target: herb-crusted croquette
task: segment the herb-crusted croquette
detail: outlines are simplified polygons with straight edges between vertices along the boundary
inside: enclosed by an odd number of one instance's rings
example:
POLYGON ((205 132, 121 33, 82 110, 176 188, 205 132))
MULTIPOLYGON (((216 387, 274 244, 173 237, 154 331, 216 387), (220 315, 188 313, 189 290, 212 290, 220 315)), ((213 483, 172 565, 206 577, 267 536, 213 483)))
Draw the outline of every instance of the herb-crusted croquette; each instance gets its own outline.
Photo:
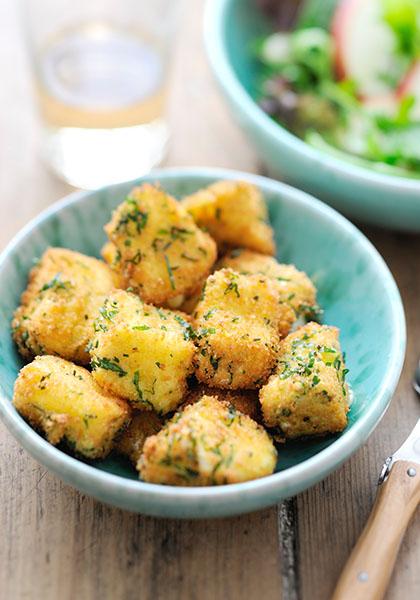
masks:
POLYGON ((153 411, 135 411, 131 421, 127 428, 120 433, 115 442, 114 449, 119 453, 128 457, 133 464, 136 465, 141 455, 145 441, 148 437, 157 433, 163 427, 163 422, 159 416, 153 411))
POLYGON ((277 371, 260 391, 260 400, 265 424, 269 427, 276 427, 285 438, 294 438, 302 436, 319 435, 342 431, 347 425, 348 393, 345 377, 346 371, 338 339, 338 331, 335 327, 323 326, 311 322, 291 334, 281 342, 277 371))
POLYGON ((92 334, 92 324, 105 296, 115 287, 113 274, 106 264, 98 260, 70 250, 59 248, 49 248, 45 252, 39 262, 30 272, 28 286, 21 298, 21 306, 16 310, 12 325, 14 338, 22 355, 27 359, 40 354, 57 355, 84 365, 89 362, 89 355, 86 350, 86 346, 92 334))
POLYGON ((273 231, 267 222, 268 216, 265 202, 259 190, 251 183, 232 181, 219 181, 185 198, 181 202, 200 227, 205 227, 220 246, 226 245, 236 247, 242 246, 261 253, 273 255, 275 251, 273 231))
POLYGON ((106 259, 112 258, 113 269, 119 272, 126 288, 132 288, 147 302, 161 306, 179 307, 185 299, 196 291, 207 277, 216 258, 216 244, 210 236, 197 227, 193 219, 177 201, 158 187, 146 183, 132 190, 124 202, 118 206, 105 229, 115 248, 106 247, 104 255, 106 259))
POLYGON ((235 389, 253 389, 262 385, 267 379, 275 365, 279 341, 279 331, 283 336, 288 333, 295 317, 294 312, 285 303, 280 303, 278 288, 272 280, 262 275, 241 275, 229 269, 223 269, 216 272, 208 278, 202 299, 199 303, 194 314, 196 342, 198 349, 195 360, 196 369, 195 373, 198 380, 212 387, 235 389))
POLYGON ((138 296, 122 290, 116 290, 105 300, 95 324, 95 334, 89 346, 93 376, 102 387, 119 396, 127 399, 135 406, 142 409, 152 409, 163 414, 175 409, 182 400, 185 392, 187 379, 193 368, 192 364, 195 348, 191 338, 193 334, 187 315, 144 304, 138 296))
POLYGON ((183 407, 187 405, 192 404, 200 400, 204 395, 216 397, 218 400, 227 402, 234 406, 236 410, 248 416, 257 422, 262 422, 259 399, 257 390, 234 390, 213 388, 199 384, 190 389, 182 405, 183 407))
POLYGON ((248 417, 239 412, 230 403, 218 401, 215 397, 205 396, 198 402, 188 406, 168 421, 160 432, 146 440, 138 466, 141 478, 148 482, 173 485, 192 486, 218 485, 242 482, 272 474, 276 464, 277 452, 269 436, 264 429, 248 417))
POLYGON ((44 432, 49 442, 55 446, 63 439, 78 453, 88 458, 102 458, 110 451, 113 440, 118 431, 127 423, 130 413, 129 405, 124 401, 103 391, 92 378, 90 372, 63 359, 51 356, 40 356, 21 370, 15 384, 13 402, 18 412, 34 426, 44 432))
POLYGON ((281 300, 289 304, 294 310, 297 317, 303 317, 312 320, 321 313, 316 301, 316 289, 309 277, 304 272, 297 270, 295 266, 290 264, 280 264, 275 258, 241 248, 229 252, 217 263, 217 268, 229 268, 242 274, 262 274, 275 280, 279 287, 281 300))

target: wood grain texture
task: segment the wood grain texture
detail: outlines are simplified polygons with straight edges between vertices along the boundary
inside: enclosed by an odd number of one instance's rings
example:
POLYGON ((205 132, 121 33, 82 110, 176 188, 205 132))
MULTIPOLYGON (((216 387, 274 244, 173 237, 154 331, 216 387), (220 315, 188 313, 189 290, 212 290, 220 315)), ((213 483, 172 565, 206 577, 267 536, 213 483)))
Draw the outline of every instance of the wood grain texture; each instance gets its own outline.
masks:
POLYGON ((399 460, 393 465, 387 478, 379 487, 375 503, 366 525, 341 574, 333 596, 332 600, 382 600, 388 587, 402 540, 409 523, 420 502, 420 469, 418 463, 403 460, 399 460))
MULTIPOLYGON (((339 471, 280 510, 272 509, 239 518, 197 522, 161 520, 126 513, 103 505, 66 486, 31 460, 0 423, 0 600, 69 600, 124 599, 241 600, 280 599, 282 588, 285 600, 324 600, 329 597, 349 553, 363 527, 373 502, 377 477, 384 457, 401 443, 419 414, 419 405, 410 386, 412 370, 420 350, 420 312, 417 305, 420 292, 420 239, 369 230, 368 234, 389 263, 403 292, 409 326, 409 349, 404 375, 390 410, 367 444, 339 471), (293 520, 286 527, 285 514, 293 520)), ((40 131, 31 96, 30 82, 13 0, 0 0, 0 71, 8 79, 0 88, 0 196, 2 204, 0 243, 1 248, 19 228, 43 208, 70 191, 69 187, 52 176, 44 166, 38 151, 40 131)), ((221 166, 256 172, 258 164, 252 148, 233 124, 215 87, 204 57, 201 39, 202 0, 185 0, 183 17, 176 47, 169 115, 174 137, 166 164, 221 166)), ((420 586, 420 518, 417 514, 404 540, 386 600, 414 599, 420 586)))

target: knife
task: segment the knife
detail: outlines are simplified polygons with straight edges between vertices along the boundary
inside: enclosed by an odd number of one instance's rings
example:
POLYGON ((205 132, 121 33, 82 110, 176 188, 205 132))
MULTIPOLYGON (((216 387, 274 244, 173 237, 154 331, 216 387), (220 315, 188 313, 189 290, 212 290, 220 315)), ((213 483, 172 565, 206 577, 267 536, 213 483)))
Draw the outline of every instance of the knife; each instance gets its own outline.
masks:
POLYGON ((400 448, 385 461, 378 483, 379 489, 372 511, 365 527, 344 568, 331 600, 381 600, 385 593, 406 528, 420 500, 420 418, 412 432, 400 448))

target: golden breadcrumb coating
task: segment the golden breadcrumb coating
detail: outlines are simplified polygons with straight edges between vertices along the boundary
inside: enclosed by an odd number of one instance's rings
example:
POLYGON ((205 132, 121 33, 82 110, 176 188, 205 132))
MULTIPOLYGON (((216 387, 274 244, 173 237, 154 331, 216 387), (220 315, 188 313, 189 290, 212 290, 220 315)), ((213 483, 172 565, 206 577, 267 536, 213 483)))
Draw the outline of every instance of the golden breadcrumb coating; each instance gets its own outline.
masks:
POLYGON ((131 421, 127 428, 122 431, 115 441, 114 448, 117 452, 128 457, 133 464, 136 465, 142 453, 143 447, 145 442, 148 437, 157 433, 163 427, 163 421, 154 411, 135 411, 131 421))
POLYGON ((45 252, 39 262, 30 272, 28 286, 21 298, 21 306, 16 310, 12 324, 14 338, 22 355, 29 359, 38 354, 53 354, 86 365, 90 358, 85 348, 92 335, 93 329, 92 325, 105 296, 115 287, 113 274, 106 264, 98 260, 70 250, 59 248, 49 248, 45 252))
POLYGON ((217 250, 215 242, 209 235, 197 227, 193 219, 177 201, 158 187, 146 183, 132 190, 126 200, 118 206, 105 229, 115 248, 106 247, 104 255, 106 260, 112 260, 113 269, 119 272, 125 288, 131 288, 139 294, 144 301, 161 306, 179 307, 185 298, 193 294, 202 284, 208 275, 216 259, 217 250))
POLYGON ((262 421, 259 399, 257 390, 235 390, 212 388, 202 384, 197 384, 189 390, 182 405, 183 407, 187 405, 192 404, 200 400, 204 395, 216 397, 218 400, 227 402, 233 405, 235 409, 253 419, 258 423, 262 421))
POLYGON ((113 393, 128 400, 136 407, 143 409, 152 409, 163 414, 174 410, 182 400, 187 388, 187 377, 191 374, 193 367, 192 363, 195 350, 194 344, 191 340, 193 334, 188 315, 144 304, 138 296, 122 290, 116 290, 105 300, 95 324, 95 334, 89 346, 93 376, 99 385, 113 393))
POLYGON ((229 252, 217 263, 216 268, 229 268, 242 274, 262 274, 276 281, 280 290, 280 297, 282 301, 288 303, 294 310, 297 316, 301 316, 305 318, 312 319, 320 312, 316 299, 316 289, 309 277, 304 272, 297 270, 295 266, 290 264, 280 264, 275 258, 248 250, 240 248, 229 252))
POLYGON ((269 427, 276 427, 285 438, 294 438, 302 436, 319 435, 343 431, 347 424, 348 400, 348 390, 345 381, 346 370, 338 339, 338 329, 334 327, 324 326, 311 322, 291 334, 281 342, 277 371, 260 391, 260 400, 265 424, 269 427))
POLYGON ((55 445, 64 439, 78 453, 88 458, 102 458, 109 453, 115 435, 129 421, 130 409, 126 402, 102 390, 93 379, 89 371, 63 359, 52 356, 40 356, 21 370, 15 383, 13 402, 18 411, 30 424, 44 433, 51 444, 55 445))
POLYGON ((233 406, 214 397, 205 396, 198 402, 188 406, 169 420, 158 434, 150 437, 146 440, 138 466, 141 478, 147 482, 172 485, 189 486, 209 486, 243 482, 272 474, 276 465, 277 453, 272 441, 264 429, 247 416, 237 411, 233 406))
POLYGON ((266 205, 260 191, 253 184, 237 181, 219 181, 184 198, 182 204, 192 216, 198 225, 205 228, 220 246, 226 245, 236 247, 240 246, 266 254, 274 255, 275 247, 273 231, 267 221, 268 217, 266 205))
POLYGON ((241 275, 229 269, 223 269, 216 272, 208 278, 202 299, 199 303, 194 314, 197 351, 195 360, 196 376, 198 380, 212 387, 235 389, 253 389, 265 382, 275 365, 279 341, 279 331, 283 337, 289 332, 295 316, 291 308, 279 300, 279 292, 275 282, 262 275, 241 275))

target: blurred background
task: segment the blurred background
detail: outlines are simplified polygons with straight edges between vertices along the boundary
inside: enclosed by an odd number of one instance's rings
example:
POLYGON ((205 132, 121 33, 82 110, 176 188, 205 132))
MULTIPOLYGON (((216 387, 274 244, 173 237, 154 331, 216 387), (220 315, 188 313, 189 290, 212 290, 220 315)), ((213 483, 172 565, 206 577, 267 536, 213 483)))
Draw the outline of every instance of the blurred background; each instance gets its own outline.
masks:
MULTIPOLYGON (((57 89, 57 81, 48 79, 48 89, 42 89, 41 105, 43 118, 40 113, 40 70, 50 70, 55 57, 43 57, 33 39, 42 39, 48 24, 55 28, 56 10, 50 10, 46 17, 40 7, 68 5, 82 10, 84 5, 96 6, 99 15, 107 5, 122 7, 130 2, 95 2, 83 3, 62 1, 56 2, 39 2, 35 0, 0 0, 1 43, 0 48, 0 67, 5 79, 0 89, 0 192, 2 199, 2 211, 8 215, 7 228, 0 231, 0 245, 4 245, 20 227, 47 205, 75 189, 64 181, 56 172, 66 168, 71 160, 63 164, 62 137, 56 135, 68 118, 81 118, 66 110, 65 102, 51 107, 51 86, 57 98, 68 99, 68 90, 57 89)), ((162 0, 138 4, 151 8, 150 14, 164 22, 168 37, 163 55, 164 63, 153 72, 153 55, 151 80, 158 90, 165 88, 165 102, 157 102, 157 120, 163 119, 171 133, 170 142, 164 151, 163 166, 184 165, 219 166, 255 170, 256 160, 252 148, 247 146, 241 132, 232 124, 227 110, 212 81, 204 53, 201 26, 204 0, 162 0)), ((137 160, 131 162, 127 173, 109 172, 110 179, 130 179, 152 166, 154 158, 142 153, 141 132, 134 131, 129 140, 123 135, 123 146, 118 148, 119 154, 129 147, 128 158, 133 154, 132 143, 138 144, 137 160), (142 163, 142 158, 150 161, 150 165, 142 163)), ((95 137, 88 153, 80 157, 80 151, 73 153, 74 148, 86 148, 92 128, 86 138, 70 142, 70 159, 76 158, 76 173, 83 173, 90 154, 102 146, 101 136, 95 137)), ((58 38, 52 38, 58 47, 54 51, 60 56, 63 52, 62 44, 79 48, 86 40, 77 39, 80 33, 71 32, 72 40, 59 22, 58 38)), ((163 152, 166 139, 166 128, 157 129, 157 141, 163 152)), ((141 37, 138 47, 134 44, 134 59, 144 59, 141 37)), ((144 82, 125 91, 142 97, 144 82)), ((97 180, 78 182, 90 187, 106 183, 97 180)), ((86 77, 90 74, 87 66, 81 61, 86 77)), ((113 96, 111 102, 117 103, 121 98, 113 96)), ((113 38, 112 43, 117 44, 122 40, 113 38)), ((94 11, 88 18, 96 18, 94 11)), ((151 38, 155 27, 151 24, 151 38)))

